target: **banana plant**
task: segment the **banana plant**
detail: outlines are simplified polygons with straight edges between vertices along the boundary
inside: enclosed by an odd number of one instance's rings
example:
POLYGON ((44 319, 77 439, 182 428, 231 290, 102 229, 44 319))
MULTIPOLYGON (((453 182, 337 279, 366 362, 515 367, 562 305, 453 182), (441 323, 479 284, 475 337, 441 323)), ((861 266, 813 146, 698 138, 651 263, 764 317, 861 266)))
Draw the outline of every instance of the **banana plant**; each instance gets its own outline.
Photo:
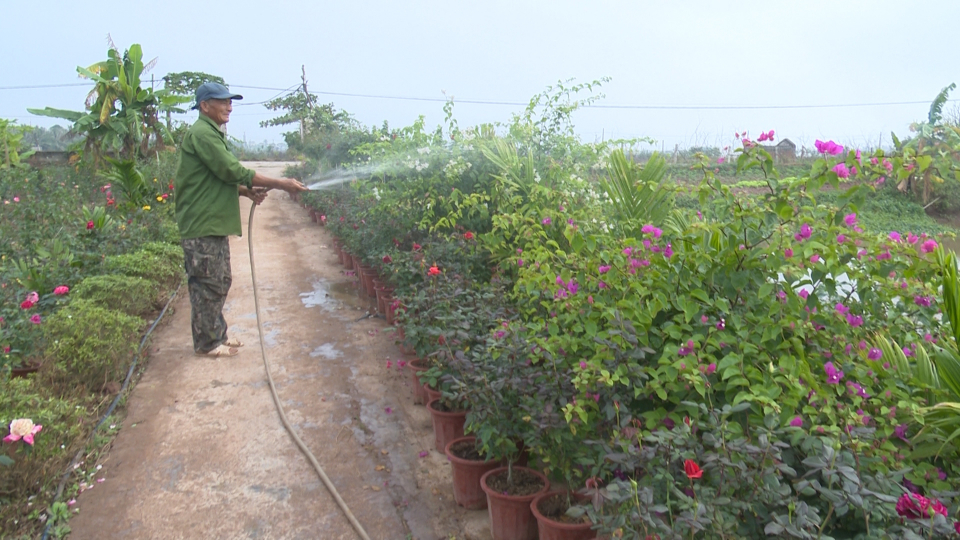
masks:
POLYGON ((122 54, 114 45, 107 51, 107 59, 87 67, 76 67, 79 75, 94 82, 95 86, 87 96, 85 112, 70 111, 48 107, 43 109, 27 109, 33 114, 65 119, 75 122, 72 131, 87 136, 87 148, 97 155, 107 152, 118 152, 121 157, 130 158, 145 154, 152 134, 157 148, 163 148, 165 138, 171 139, 163 123, 158 121, 159 113, 180 104, 190 101, 190 97, 173 95, 164 89, 156 90, 142 85, 142 75, 156 63, 155 59, 144 65, 142 49, 139 44, 134 44, 122 54))

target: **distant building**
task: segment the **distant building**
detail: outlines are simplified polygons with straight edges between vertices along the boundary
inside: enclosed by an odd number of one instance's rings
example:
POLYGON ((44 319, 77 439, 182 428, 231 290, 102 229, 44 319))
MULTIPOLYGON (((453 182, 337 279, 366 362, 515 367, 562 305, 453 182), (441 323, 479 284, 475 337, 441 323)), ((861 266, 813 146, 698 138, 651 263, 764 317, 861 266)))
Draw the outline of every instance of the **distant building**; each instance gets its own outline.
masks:
POLYGON ((761 145, 762 148, 770 154, 776 163, 790 163, 796 161, 796 145, 788 139, 782 139, 777 145, 761 145))

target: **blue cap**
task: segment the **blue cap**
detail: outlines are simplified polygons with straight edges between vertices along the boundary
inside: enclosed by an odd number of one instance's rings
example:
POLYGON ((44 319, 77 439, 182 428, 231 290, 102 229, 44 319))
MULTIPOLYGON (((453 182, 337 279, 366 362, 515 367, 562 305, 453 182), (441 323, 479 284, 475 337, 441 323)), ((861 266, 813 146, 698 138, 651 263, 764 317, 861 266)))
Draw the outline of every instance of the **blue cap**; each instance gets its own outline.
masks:
POLYGON ((243 96, 231 93, 224 85, 214 82, 208 82, 201 85, 196 92, 196 102, 192 109, 198 109, 201 102, 211 99, 229 99, 242 100, 243 96))

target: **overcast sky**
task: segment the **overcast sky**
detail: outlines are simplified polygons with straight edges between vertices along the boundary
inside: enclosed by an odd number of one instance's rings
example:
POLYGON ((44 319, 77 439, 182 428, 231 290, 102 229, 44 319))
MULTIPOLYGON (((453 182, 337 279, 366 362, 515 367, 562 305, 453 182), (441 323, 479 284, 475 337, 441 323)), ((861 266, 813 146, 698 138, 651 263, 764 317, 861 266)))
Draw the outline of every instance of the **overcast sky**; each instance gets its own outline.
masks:
MULTIPOLYGON (((267 100, 278 93, 239 86, 290 87, 299 83, 301 64, 306 66, 309 90, 315 91, 444 99, 443 91, 457 99, 523 102, 562 78, 588 81, 607 76, 602 104, 656 106, 795 106, 921 101, 913 105, 797 109, 719 110, 588 109, 574 116, 583 139, 649 136, 666 145, 729 145, 734 132, 771 130, 809 148, 815 139, 832 139, 860 146, 875 145, 882 133, 887 145, 890 131, 907 134, 910 122, 926 118, 930 100, 945 86, 960 79, 960 38, 956 31, 960 8, 959 0, 710 1, 704 0, 643 1, 487 0, 482 2, 355 0, 346 2, 134 0, 110 8, 77 1, 40 1, 3 3, 0 41, 0 87, 77 82, 76 68, 105 59, 108 32, 120 49, 139 42, 147 59, 157 56, 156 78, 173 71, 203 71, 221 76, 250 102, 267 100)), ((348 111, 365 124, 407 125, 424 113, 431 128, 443 120, 442 103, 323 95, 320 99, 348 111)), ((0 90, 0 116, 26 124, 52 125, 55 120, 29 116, 26 107, 82 108, 85 88, 0 90)), ((249 141, 281 141, 282 128, 261 129, 257 124, 271 115, 261 105, 235 107, 228 131, 249 141)), ((484 122, 507 121, 519 106, 460 104, 454 108, 461 127, 484 122)))

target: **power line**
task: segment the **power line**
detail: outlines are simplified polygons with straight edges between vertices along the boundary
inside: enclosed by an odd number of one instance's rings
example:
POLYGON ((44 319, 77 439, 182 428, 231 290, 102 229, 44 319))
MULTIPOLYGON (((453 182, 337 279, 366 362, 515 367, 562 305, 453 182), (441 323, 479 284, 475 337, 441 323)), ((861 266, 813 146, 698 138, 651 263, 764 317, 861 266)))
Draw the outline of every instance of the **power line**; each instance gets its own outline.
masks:
MULTIPOLYGON (((781 105, 678 105, 594 104, 582 106, 584 108, 624 110, 767 110, 850 108, 921 105, 929 104, 929 100, 899 101, 856 103, 781 105)), ((438 98, 367 94, 321 91, 312 91, 311 94, 374 99, 427 102, 448 102, 446 98, 438 98)), ((453 99, 454 103, 467 104, 506 106, 527 106, 530 102, 481 100, 453 99)), ((14 90, 89 86, 94 83, 70 83, 64 84, 12 86, 0 87, 0 90, 14 90)), ((300 84, 285 88, 243 85, 230 85, 235 88, 277 91, 281 93, 288 92, 300 84)), ((236 104, 246 106, 262 104, 271 100, 259 102, 236 104)))

